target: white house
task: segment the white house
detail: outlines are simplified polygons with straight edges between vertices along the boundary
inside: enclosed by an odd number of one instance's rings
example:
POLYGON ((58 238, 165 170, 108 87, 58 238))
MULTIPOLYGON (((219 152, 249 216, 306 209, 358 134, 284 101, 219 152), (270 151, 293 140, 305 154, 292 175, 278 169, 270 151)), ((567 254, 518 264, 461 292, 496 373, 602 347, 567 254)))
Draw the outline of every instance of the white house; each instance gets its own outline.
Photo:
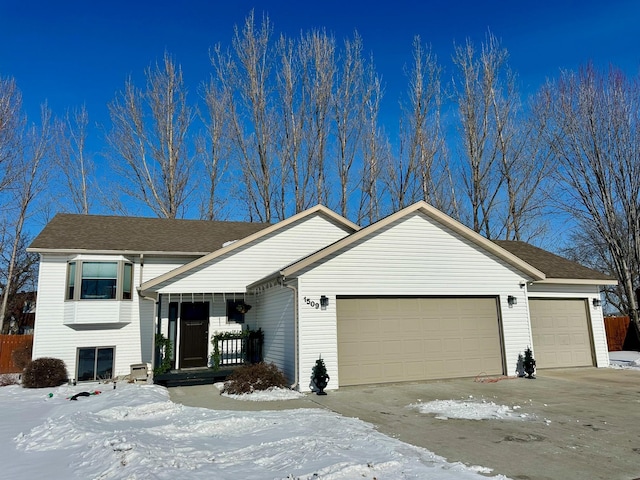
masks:
POLYGON ((273 225, 260 224, 73 215, 56 215, 28 249, 40 253, 41 259, 33 355, 63 358, 72 376, 80 381, 129 374, 131 364, 152 363, 154 333, 161 332, 174 343, 173 366, 177 369, 207 367, 211 353, 211 336, 217 332, 260 327, 264 333, 264 360, 280 367, 298 390, 308 390, 312 366, 321 355, 331 378, 329 389, 349 385, 485 375, 514 375, 519 356, 531 345, 539 368, 608 365, 608 355, 598 286, 616 283, 610 277, 521 242, 492 242, 421 201, 363 229, 320 205, 273 225), (245 314, 238 313, 237 304, 250 304, 253 308, 245 314))

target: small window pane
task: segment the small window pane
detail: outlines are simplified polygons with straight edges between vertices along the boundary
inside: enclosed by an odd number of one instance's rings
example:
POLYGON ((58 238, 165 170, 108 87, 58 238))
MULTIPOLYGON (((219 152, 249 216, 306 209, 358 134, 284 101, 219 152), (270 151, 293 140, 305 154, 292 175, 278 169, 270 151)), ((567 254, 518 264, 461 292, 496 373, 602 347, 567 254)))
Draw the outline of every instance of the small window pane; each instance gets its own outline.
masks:
POLYGON ((113 366, 113 348, 101 348, 98 349, 96 373, 96 380, 100 379, 101 380, 108 379, 112 378, 113 366))
POLYGON ((122 298, 128 300, 132 298, 132 264, 126 262, 124 265, 123 285, 123 289, 122 298))
POLYGON ((68 265, 67 286, 68 284, 66 299, 70 300, 74 298, 75 288, 76 262, 71 262, 68 265))
POLYGON ((80 348, 78 354, 77 381, 90 381, 95 379, 95 355, 96 351, 95 348, 80 348))
POLYGON ((82 262, 82 278, 117 278, 117 262, 82 262))

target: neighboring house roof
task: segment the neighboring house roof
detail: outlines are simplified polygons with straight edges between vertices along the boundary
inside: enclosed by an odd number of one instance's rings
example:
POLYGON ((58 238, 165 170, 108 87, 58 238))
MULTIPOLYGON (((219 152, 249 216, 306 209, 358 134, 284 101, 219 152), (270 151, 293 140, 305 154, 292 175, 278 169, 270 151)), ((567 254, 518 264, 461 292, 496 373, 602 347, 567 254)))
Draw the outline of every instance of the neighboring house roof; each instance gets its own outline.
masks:
POLYGON ((247 288, 252 288, 278 277, 292 277, 314 263, 322 260, 332 254, 351 245, 398 220, 415 213, 421 213, 426 215, 504 261, 535 280, 542 280, 546 277, 543 272, 516 255, 485 238, 466 226, 450 217, 424 201, 420 201, 380 220, 322 249, 317 252, 287 266, 281 270, 252 284, 247 288))
POLYGON ((596 283, 600 285, 606 285, 617 284, 617 280, 612 277, 595 270, 586 267, 576 262, 564 258, 542 249, 520 241, 496 240, 493 242, 517 256, 544 273, 546 277, 545 283, 566 283, 567 280, 578 281, 575 283, 596 283))
POLYGON ((193 261, 157 277, 142 284, 139 289, 142 293, 150 290, 157 285, 198 267, 203 264, 228 253, 260 238, 282 229, 302 219, 313 215, 320 214, 329 218, 346 229, 352 231, 356 231, 361 228, 356 224, 339 215, 326 207, 318 205, 299 213, 250 235, 235 242, 201 257, 193 261))
POLYGON ((244 238, 269 227, 269 223, 231 222, 133 217, 69 214, 57 214, 45 227, 29 246, 28 251, 40 253, 55 252, 88 253, 147 253, 183 255, 203 255, 219 249, 227 242, 244 238))

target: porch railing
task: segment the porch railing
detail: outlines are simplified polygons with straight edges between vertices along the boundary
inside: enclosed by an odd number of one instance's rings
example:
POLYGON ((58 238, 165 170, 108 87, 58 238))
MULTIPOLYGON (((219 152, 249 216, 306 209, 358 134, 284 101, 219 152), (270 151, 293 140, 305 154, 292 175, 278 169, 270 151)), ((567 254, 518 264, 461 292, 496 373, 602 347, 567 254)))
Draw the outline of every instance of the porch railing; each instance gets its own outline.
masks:
POLYGON ((262 351, 264 336, 261 330, 252 331, 247 334, 242 332, 234 333, 227 332, 223 337, 217 340, 217 359, 214 357, 214 368, 224 366, 228 366, 257 363, 262 362, 262 351))

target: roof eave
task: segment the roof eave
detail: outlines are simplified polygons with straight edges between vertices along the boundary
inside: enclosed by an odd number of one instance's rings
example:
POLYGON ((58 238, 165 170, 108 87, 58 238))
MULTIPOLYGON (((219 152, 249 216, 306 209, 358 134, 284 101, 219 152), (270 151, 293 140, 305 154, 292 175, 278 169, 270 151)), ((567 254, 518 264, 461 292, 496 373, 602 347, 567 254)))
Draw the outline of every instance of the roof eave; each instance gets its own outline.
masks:
POLYGON ((106 255, 137 255, 141 254, 148 255, 191 256, 200 256, 209 254, 211 251, 196 252, 174 251, 156 251, 134 250, 108 250, 104 249, 100 250, 69 248, 32 248, 30 247, 25 250, 30 253, 49 254, 83 254, 106 255))
POLYGON ((532 282, 535 284, 562 284, 585 285, 594 285, 598 286, 609 285, 618 285, 618 281, 613 279, 585 279, 563 278, 547 278, 543 280, 539 280, 532 282))

